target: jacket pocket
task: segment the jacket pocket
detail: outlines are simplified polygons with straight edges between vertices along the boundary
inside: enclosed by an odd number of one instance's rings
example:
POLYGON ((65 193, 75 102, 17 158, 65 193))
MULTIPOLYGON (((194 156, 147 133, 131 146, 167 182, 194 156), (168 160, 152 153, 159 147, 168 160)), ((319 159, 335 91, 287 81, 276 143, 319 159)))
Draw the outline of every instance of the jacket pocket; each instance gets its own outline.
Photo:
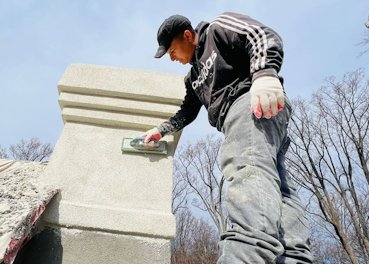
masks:
POLYGON ((232 99, 235 95, 236 85, 239 81, 238 77, 231 83, 222 88, 215 92, 211 95, 211 104, 209 105, 208 112, 209 121, 212 126, 216 127, 218 131, 221 131, 222 125, 224 121, 226 115, 231 103, 232 99))

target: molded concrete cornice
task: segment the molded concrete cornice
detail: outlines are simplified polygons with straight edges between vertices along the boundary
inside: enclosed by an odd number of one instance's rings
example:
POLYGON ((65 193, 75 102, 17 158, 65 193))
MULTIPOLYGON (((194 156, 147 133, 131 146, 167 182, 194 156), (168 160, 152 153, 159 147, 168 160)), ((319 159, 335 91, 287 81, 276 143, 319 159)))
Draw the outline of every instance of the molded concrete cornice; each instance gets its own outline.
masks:
POLYGON ((174 114, 183 100, 185 91, 182 77, 164 73, 150 72, 145 71, 92 65, 74 64, 67 68, 58 84, 59 96, 59 103, 62 109, 62 114, 64 122, 78 122, 102 125, 116 127, 125 127, 136 128, 144 130, 152 127, 156 124, 164 121, 174 114))

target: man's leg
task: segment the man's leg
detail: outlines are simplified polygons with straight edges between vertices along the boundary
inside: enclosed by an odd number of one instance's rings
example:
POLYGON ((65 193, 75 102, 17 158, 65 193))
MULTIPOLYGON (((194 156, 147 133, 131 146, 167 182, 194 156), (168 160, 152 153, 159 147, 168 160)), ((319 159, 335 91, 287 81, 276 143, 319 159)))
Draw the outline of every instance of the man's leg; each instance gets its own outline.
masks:
POLYGON ((278 163, 277 166, 281 181, 282 203, 282 212, 280 232, 280 239, 285 249, 283 255, 278 258, 277 263, 283 264, 312 263, 313 257, 310 251, 310 241, 309 239, 310 235, 309 222, 305 215, 304 209, 296 191, 296 187, 288 172, 285 167, 285 154, 289 146, 290 141, 287 135, 280 152, 279 151, 277 159, 278 163))
POLYGON ((279 233, 282 208, 282 197, 280 189, 280 180, 277 168, 277 156, 283 139, 287 133, 287 124, 289 112, 286 107, 275 116, 269 119, 262 118, 258 119, 249 112, 250 102, 250 93, 248 92, 236 100, 231 107, 226 117, 223 127, 223 132, 225 136, 221 151, 221 165, 223 174, 228 183, 228 189, 226 199, 226 206, 232 227, 221 235, 219 244, 220 250, 219 264, 236 264, 247 263, 252 264, 275 263, 278 256, 283 254, 284 248, 279 240, 279 233))

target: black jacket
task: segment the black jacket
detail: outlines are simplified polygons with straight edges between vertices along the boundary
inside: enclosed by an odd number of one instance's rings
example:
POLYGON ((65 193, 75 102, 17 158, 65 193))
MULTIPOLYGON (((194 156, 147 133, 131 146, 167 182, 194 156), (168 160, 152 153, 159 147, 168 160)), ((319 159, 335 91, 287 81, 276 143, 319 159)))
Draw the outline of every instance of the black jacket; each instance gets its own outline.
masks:
POLYGON ((270 28, 247 16, 239 14, 226 12, 216 17, 212 23, 200 22, 195 30, 199 35, 199 43, 191 62, 192 67, 185 79, 186 95, 179 111, 173 116, 159 126, 159 130, 162 136, 178 131, 193 121, 197 116, 202 104, 207 108, 209 123, 220 131, 225 117, 230 106, 237 97, 249 90, 253 81, 258 77, 267 75, 277 76, 283 60, 283 44, 280 36, 270 28))

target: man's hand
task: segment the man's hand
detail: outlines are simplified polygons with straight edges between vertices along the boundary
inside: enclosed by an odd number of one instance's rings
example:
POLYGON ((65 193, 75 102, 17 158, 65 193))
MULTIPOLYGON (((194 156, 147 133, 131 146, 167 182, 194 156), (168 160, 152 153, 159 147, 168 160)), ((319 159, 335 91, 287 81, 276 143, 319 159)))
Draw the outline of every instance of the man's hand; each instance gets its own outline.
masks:
POLYGON ((145 138, 144 143, 148 143, 153 140, 155 140, 159 141, 161 139, 161 135, 157 127, 155 127, 145 132, 143 135, 145 138))
POLYGON ((284 106, 284 95, 282 85, 277 77, 269 76, 263 76, 254 80, 254 81, 250 89, 251 97, 251 101, 250 112, 256 114, 254 115, 258 118, 264 117, 268 119, 273 116, 277 115, 278 111, 282 110, 284 106))

